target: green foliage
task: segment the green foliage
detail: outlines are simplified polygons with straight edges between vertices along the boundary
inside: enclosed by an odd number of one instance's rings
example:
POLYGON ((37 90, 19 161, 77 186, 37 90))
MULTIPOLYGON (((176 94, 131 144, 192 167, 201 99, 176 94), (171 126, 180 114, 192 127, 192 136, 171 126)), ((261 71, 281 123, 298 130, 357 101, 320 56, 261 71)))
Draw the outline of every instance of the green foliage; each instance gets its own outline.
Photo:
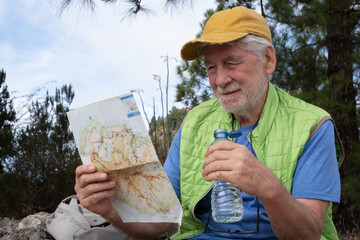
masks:
POLYGON ((3 68, 0 72, 0 174, 3 173, 3 169, 6 162, 10 157, 14 156, 15 152, 14 147, 14 134, 13 125, 16 120, 16 114, 11 100, 10 95, 5 84, 6 74, 3 68))
MULTIPOLYGON (((95 11, 96 5, 101 2, 109 4, 114 4, 126 7, 125 11, 120 15, 123 15, 123 19, 130 18, 142 13, 154 15, 157 13, 151 8, 149 8, 140 0, 52 0, 51 3, 57 5, 58 15, 61 16, 64 11, 72 5, 78 4, 77 5, 79 9, 88 9, 91 11, 95 11)), ((165 11, 167 11, 180 8, 185 5, 192 5, 192 0, 186 1, 188 0, 164 0, 162 4, 165 11)))
POLYGON ((356 212, 360 214, 360 174, 359 176, 360 168, 360 143, 358 143, 353 145, 353 150, 350 155, 348 159, 351 161, 352 165, 352 169, 348 172, 348 176, 344 179, 342 187, 342 191, 343 197, 344 197, 350 202, 349 206, 350 210, 356 212))
MULTIPOLYGON (((208 100, 213 96, 212 93, 211 88, 208 82, 207 72, 202 58, 198 58, 190 63, 183 60, 179 66, 177 66, 177 73, 181 79, 180 83, 176 85, 176 101, 184 104, 188 108, 192 108, 196 106, 202 102, 208 100)), ((200 37, 203 29, 208 19, 215 11, 210 9, 204 14, 205 19, 200 23, 201 31, 196 37, 200 37)))
POLYGON ((360 213, 360 176, 356 175, 352 175, 343 180, 342 191, 343 195, 346 199, 346 200, 350 202, 349 207, 349 211, 354 211, 360 213))
POLYGON ((351 164, 351 168, 342 179, 342 191, 341 200, 340 204, 336 204, 334 214, 334 220, 338 228, 342 232, 352 232, 358 230, 359 222, 358 217, 360 214, 360 174, 359 176, 360 168, 360 143, 358 143, 353 145, 353 150, 347 159, 351 164))
POLYGON ((267 14, 272 19, 273 41, 276 50, 277 62, 277 67, 273 77, 273 82, 280 87, 305 100, 319 105, 318 98, 319 92, 323 87, 326 82, 327 70, 325 36, 326 32, 322 28, 322 23, 321 18, 324 14, 320 15, 322 10, 316 8, 315 0, 310 5, 298 3, 297 1, 285 1, 271 0, 268 4, 270 10, 267 14))
POLYGON ((51 95, 47 92, 43 100, 37 100, 31 103, 28 109, 28 120, 25 127, 17 130, 16 139, 16 153, 8 162, 11 170, 0 176, 1 196, 4 196, 0 202, 1 216, 23 217, 27 215, 40 211, 52 212, 62 199, 74 193, 75 168, 81 163, 74 140, 69 128, 69 123, 66 116, 66 112, 70 110, 70 105, 74 97, 74 93, 71 86, 64 85, 61 89, 56 89, 54 95, 51 95), (10 185, 7 181, 11 180, 10 185))
POLYGON ((185 109, 178 109, 175 107, 173 107, 170 111, 169 115, 167 117, 171 133, 172 139, 180 127, 187 113, 187 110, 185 109))
POLYGON ((238 6, 243 6, 249 8, 254 9, 255 5, 254 7, 256 1, 252 0, 216 0, 216 1, 218 5, 216 11, 220 11, 225 9, 232 8, 238 6))
POLYGON ((23 207, 19 206, 23 198, 26 198, 24 188, 23 182, 19 175, 15 172, 7 172, 9 173, 4 173, 0 175, 0 216, 20 216, 24 215, 23 212, 23 207))
POLYGON ((158 157, 161 163, 164 164, 171 144, 166 145, 162 144, 165 138, 165 134, 170 137, 169 142, 172 142, 173 138, 180 126, 187 113, 187 109, 178 109, 174 106, 164 120, 160 117, 156 120, 154 115, 150 123, 149 133, 154 146, 158 157), (163 120, 169 124, 169 128, 168 128, 163 128, 163 120), (164 129, 166 131, 169 129, 170 133, 164 133, 164 129))
POLYGON ((322 107, 331 113, 337 125, 341 138, 346 146, 345 149, 349 155, 352 143, 359 141, 359 134, 357 130, 359 124, 358 120, 359 116, 356 112, 356 98, 359 98, 359 77, 356 73, 359 67, 356 50, 360 45, 358 32, 360 15, 357 10, 360 5, 354 1, 300 1, 269 0, 266 7, 267 11, 266 15, 272 26, 274 44, 277 56, 277 68, 273 76, 273 82, 294 95, 314 104, 322 107))
POLYGON ((193 61, 189 64, 188 62, 184 62, 179 66, 177 68, 177 72, 181 79, 181 81, 176 87, 177 91, 176 96, 176 101, 184 104, 188 108, 192 108, 196 106, 202 102, 207 100, 211 98, 212 96, 211 88, 208 84, 206 68, 204 66, 202 57, 198 59, 193 61))

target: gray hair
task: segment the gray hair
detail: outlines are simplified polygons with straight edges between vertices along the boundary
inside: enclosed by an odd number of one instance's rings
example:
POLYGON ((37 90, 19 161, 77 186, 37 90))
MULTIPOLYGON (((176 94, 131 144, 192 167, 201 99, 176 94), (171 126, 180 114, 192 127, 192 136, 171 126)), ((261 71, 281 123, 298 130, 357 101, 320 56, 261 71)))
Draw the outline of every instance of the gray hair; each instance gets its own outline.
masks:
MULTIPOLYGON (((248 51, 254 54, 258 59, 263 60, 263 58, 265 51, 268 46, 272 46, 273 48, 273 45, 265 39, 261 37, 256 35, 249 34, 244 37, 235 40, 231 42, 223 43, 235 46, 236 46, 240 48, 244 48, 248 51)), ((213 44, 207 43, 200 43, 198 46, 198 50, 199 56, 203 55, 203 48, 206 46, 211 45, 213 44)))
POLYGON ((254 54, 258 59, 263 60, 266 49, 269 45, 273 47, 273 45, 263 38, 258 36, 249 34, 244 37, 228 43, 228 44, 232 45, 237 46, 240 48, 245 46, 245 49, 250 52, 254 54))

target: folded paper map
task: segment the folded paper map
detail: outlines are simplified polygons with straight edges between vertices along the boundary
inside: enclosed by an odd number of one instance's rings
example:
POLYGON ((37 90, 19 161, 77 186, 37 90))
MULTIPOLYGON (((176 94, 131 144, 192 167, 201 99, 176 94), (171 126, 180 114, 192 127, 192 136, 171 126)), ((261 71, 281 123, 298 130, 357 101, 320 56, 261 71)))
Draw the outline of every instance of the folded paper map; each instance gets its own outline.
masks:
POLYGON ((116 181, 116 193, 111 199, 112 204, 117 210, 120 216, 124 222, 172 222, 180 224, 182 215, 182 209, 179 201, 170 183, 168 178, 157 157, 155 150, 150 139, 132 93, 120 96, 85 106, 67 113, 70 124, 81 158, 83 164, 91 163, 95 165, 98 171, 108 172, 110 179, 116 181))

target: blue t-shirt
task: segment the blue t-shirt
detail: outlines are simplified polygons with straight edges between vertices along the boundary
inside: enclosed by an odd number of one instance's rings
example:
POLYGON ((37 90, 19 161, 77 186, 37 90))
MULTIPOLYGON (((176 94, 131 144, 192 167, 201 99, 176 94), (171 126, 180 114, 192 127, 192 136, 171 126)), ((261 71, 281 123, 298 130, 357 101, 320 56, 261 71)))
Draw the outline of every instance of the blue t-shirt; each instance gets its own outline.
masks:
MULTIPOLYGON (((306 144, 302 155, 298 161, 293 180, 292 193, 293 198, 306 198, 317 199, 332 202, 340 202, 340 180, 336 157, 336 152, 334 142, 334 130, 332 122, 329 120, 324 123, 310 140, 306 144)), ((257 214, 257 208, 256 197, 247 194, 242 192, 244 212, 243 218, 240 222, 223 224, 214 222, 209 210, 211 207, 211 190, 197 205, 195 212, 196 217, 202 221, 205 225, 210 214, 208 226, 212 229, 234 232, 239 231, 244 232, 256 230, 257 214)), ((217 240, 226 239, 277 239, 274 235, 267 215, 259 197, 259 232, 254 234, 248 234, 226 233, 207 230, 203 233, 188 239, 213 239, 217 240)), ((177 195, 181 200, 180 191, 180 177, 179 154, 181 134, 181 127, 174 138, 165 163, 164 168, 177 195)), ((250 151, 254 153, 246 136, 257 126, 255 124, 250 126, 243 127, 233 132, 237 133, 236 143, 246 146, 250 151)))

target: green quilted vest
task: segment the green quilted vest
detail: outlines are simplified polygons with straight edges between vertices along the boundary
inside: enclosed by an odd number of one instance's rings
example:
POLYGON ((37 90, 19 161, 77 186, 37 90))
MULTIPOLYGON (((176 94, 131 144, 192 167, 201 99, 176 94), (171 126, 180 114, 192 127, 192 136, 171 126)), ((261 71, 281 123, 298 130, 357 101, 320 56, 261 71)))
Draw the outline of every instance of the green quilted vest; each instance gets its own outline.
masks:
MULTIPOLYGON (((265 104, 257 126, 253 131, 250 139, 259 161, 260 161, 272 170, 288 191, 291 192, 293 175, 296 167, 297 161, 301 155, 305 145, 316 126, 322 119, 329 118, 329 114, 323 110, 291 96, 285 92, 275 87, 270 83, 267 99, 265 104)), ((213 133, 215 129, 224 128, 231 131, 238 128, 239 124, 238 120, 233 120, 232 115, 223 110, 219 102, 215 99, 212 99, 200 105, 189 112, 184 121, 182 127, 180 147, 180 181, 181 201, 183 208, 183 213, 182 224, 178 232, 171 239, 185 239, 191 236, 204 232, 205 228, 203 224, 196 218, 194 213, 196 204, 211 190, 212 182, 206 182, 201 175, 205 152, 210 144, 213 140, 213 133)), ((338 239, 336 230, 331 219, 332 215, 330 203, 327 213, 325 221, 322 239, 338 239)))

